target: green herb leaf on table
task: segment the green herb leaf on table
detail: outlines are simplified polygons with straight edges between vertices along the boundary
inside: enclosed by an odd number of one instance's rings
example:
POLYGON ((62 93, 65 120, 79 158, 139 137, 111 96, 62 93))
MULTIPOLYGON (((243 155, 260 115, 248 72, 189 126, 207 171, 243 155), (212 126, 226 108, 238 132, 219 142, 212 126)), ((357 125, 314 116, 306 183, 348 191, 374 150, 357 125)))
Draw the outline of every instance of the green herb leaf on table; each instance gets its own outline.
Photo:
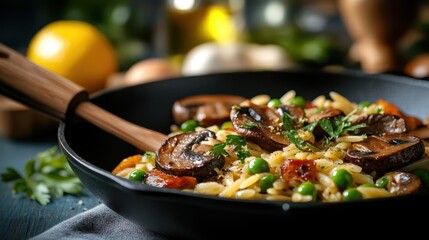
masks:
POLYGON ((28 160, 24 167, 25 175, 21 175, 15 168, 8 167, 5 172, 1 174, 1 181, 12 184, 12 193, 24 193, 28 198, 36 201, 43 205, 48 204, 51 200, 52 197, 60 197, 67 193, 77 195, 82 193, 83 186, 82 184, 70 167, 64 154, 59 151, 57 145, 38 154, 36 159, 32 159, 28 160))

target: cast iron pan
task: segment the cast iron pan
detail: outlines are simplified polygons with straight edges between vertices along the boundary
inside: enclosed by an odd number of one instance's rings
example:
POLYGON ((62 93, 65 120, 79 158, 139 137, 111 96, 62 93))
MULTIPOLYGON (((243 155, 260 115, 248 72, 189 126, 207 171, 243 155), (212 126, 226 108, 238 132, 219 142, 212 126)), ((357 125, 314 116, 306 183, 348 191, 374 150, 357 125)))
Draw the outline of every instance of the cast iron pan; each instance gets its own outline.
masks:
MULTIPOLYGON (((236 236, 242 238, 260 235, 266 237, 283 235, 305 226, 309 229, 304 236, 319 234, 315 229, 329 228, 378 226, 389 223, 412 226, 414 215, 429 212, 427 193, 401 197, 337 203, 298 203, 257 201, 226 199, 189 193, 178 190, 156 188, 136 183, 114 176, 110 172, 124 158, 138 152, 135 148, 119 139, 102 131, 79 118, 61 123, 58 132, 59 144, 66 155, 71 166, 86 187, 91 191, 107 206, 121 215, 150 230, 175 238, 196 239, 219 238, 236 236)), ((90 101, 125 119, 142 126, 165 133, 169 133, 169 128, 173 121, 171 109, 174 102, 184 97, 197 94, 234 94, 250 97, 261 94, 268 94, 272 97, 280 97, 287 91, 293 89, 300 95, 308 99, 312 99, 322 94, 328 96, 329 91, 335 91, 355 102, 366 100, 375 101, 381 98, 397 104, 404 112, 424 119, 429 116, 429 82, 387 74, 369 75, 360 72, 348 71, 333 73, 321 71, 292 70, 288 71, 269 71, 228 73, 170 79, 102 92, 92 97, 90 101)))

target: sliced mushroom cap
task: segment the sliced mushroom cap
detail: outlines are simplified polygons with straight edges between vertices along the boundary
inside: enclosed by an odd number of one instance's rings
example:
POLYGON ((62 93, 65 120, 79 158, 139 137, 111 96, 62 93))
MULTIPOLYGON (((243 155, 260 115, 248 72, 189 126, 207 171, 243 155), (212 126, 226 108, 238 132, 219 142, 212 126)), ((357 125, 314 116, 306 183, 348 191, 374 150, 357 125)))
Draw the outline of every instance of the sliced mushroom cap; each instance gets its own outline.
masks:
POLYGON ((283 105, 276 108, 276 109, 280 116, 283 116, 283 114, 287 113, 292 116, 293 120, 293 124, 295 125, 295 128, 301 128, 304 126, 304 122, 303 120, 305 117, 305 112, 303 108, 291 105, 283 105))
MULTIPOLYGON (((247 101, 245 106, 241 106, 233 107, 230 117, 233 127, 238 134, 256 143, 266 150, 275 151, 283 148, 291 143, 287 139, 283 134, 283 129, 281 125, 282 121, 282 116, 278 110, 278 109, 257 105, 247 101)), ((287 111, 287 108, 283 108, 283 111, 287 111)))
POLYGON ((316 121, 318 121, 324 118, 326 118, 330 119, 337 116, 341 116, 345 114, 340 110, 336 109, 329 109, 329 108, 322 111, 322 112, 311 115, 308 120, 310 123, 316 121))
POLYGON ((421 127, 414 130, 410 132, 410 136, 411 135, 418 137, 422 139, 429 139, 429 126, 423 126, 425 127, 421 127))
POLYGON ((158 151, 156 161, 156 167, 167 173, 178 176, 191 176, 201 180, 216 175, 216 169, 221 169, 226 161, 223 155, 214 155, 210 150, 212 146, 201 143, 211 138, 215 138, 215 134, 211 131, 205 130, 204 131, 183 133, 169 138, 163 144, 158 151))
POLYGON ((387 190, 391 193, 395 195, 405 195, 417 192, 420 189, 421 185, 421 181, 419 177, 413 174, 404 172, 398 172, 394 171, 396 172, 390 172, 383 176, 387 178, 388 179, 387 190))
POLYGON ((368 126, 358 129, 357 134, 378 135, 391 134, 397 134, 404 133, 407 131, 405 119, 395 115, 377 114, 371 114, 369 115, 363 116, 356 120, 353 124, 359 124, 364 123, 368 126))
POLYGON ((206 127, 214 125, 219 125, 226 121, 228 121, 231 108, 234 105, 238 105, 246 99, 243 97, 234 95, 214 94, 212 95, 196 95, 184 98, 175 102, 172 110, 174 119, 176 124, 180 124, 187 120, 192 119, 197 121, 200 126, 206 127))
POLYGON ((369 136, 365 141, 353 143, 351 149, 347 150, 346 161, 353 163, 362 167, 363 171, 367 173, 371 173, 375 171, 376 174, 381 174, 401 168, 410 163, 422 158, 425 153, 425 147, 423 142, 421 139, 414 136, 402 134, 388 134, 390 135, 378 136, 369 136))

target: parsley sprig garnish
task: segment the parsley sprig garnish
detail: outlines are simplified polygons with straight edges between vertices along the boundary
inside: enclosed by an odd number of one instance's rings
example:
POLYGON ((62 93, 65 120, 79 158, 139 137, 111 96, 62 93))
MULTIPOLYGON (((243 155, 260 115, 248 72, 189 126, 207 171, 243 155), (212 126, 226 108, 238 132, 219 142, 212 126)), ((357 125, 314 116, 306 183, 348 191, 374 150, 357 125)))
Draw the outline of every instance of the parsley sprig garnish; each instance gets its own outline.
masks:
POLYGON ((346 116, 335 117, 334 119, 330 120, 326 118, 324 118, 319 121, 319 124, 324 131, 329 135, 327 137, 326 135, 327 144, 330 140, 331 141, 348 132, 352 132, 355 131, 360 128, 366 127, 366 124, 364 123, 353 125, 352 124, 349 120, 349 118, 353 115, 354 115, 357 110, 358 109, 355 109, 346 116))
MULTIPOLYGON (((299 130, 295 128, 294 124, 293 123, 293 119, 291 115, 287 113, 284 113, 282 117, 282 121, 284 129, 283 135, 287 137, 289 141, 295 145, 299 150, 308 152, 309 151, 318 150, 318 148, 316 147, 308 141, 305 140, 300 137, 299 136, 299 130)), ((308 125, 303 128, 305 130, 313 131, 317 124, 317 121, 315 125, 314 123, 308 125)))
MULTIPOLYGON (((357 109, 355 109, 346 116, 335 117, 331 120, 327 118, 324 118, 318 121, 313 122, 303 127, 302 129, 312 132, 318 124, 327 134, 325 137, 325 148, 333 140, 346 133, 355 131, 360 128, 366 127, 366 124, 364 123, 354 125, 349 121, 350 117, 356 113, 357 109)), ((287 113, 285 113, 282 118, 283 124, 285 131, 282 133, 286 136, 290 142, 294 143, 297 148, 302 151, 318 151, 319 149, 309 142, 299 137, 298 131, 293 124, 292 116, 287 113)))
POLYGON ((244 137, 236 135, 227 135, 226 138, 226 142, 224 143, 220 143, 216 144, 211 148, 211 152, 216 155, 220 155, 229 156, 228 152, 224 149, 226 148, 224 147, 231 146, 233 150, 237 154, 237 158, 242 162, 244 162, 244 159, 252 155, 250 153, 245 147, 246 147, 246 140, 244 137))
POLYGON ((61 197, 64 193, 73 194, 81 194, 83 187, 80 181, 70 167, 64 154, 58 152, 58 147, 55 146, 47 150, 38 154, 36 159, 29 159, 25 165, 25 175, 21 175, 17 170, 11 167, 6 168, 5 172, 0 175, 3 182, 12 183, 12 191, 15 193, 24 193, 29 198, 38 202, 43 205, 49 204, 51 197, 61 197))

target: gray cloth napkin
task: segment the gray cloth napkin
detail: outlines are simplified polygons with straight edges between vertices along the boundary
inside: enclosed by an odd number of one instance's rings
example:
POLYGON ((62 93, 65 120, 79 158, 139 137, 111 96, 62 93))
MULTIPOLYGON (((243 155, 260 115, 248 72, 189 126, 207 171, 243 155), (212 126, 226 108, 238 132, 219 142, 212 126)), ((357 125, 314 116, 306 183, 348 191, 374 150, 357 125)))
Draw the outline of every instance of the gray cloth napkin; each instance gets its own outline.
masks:
POLYGON ((31 240, 61 240, 65 239, 70 240, 99 240, 112 239, 131 240, 135 239, 156 240, 167 240, 168 238, 159 234, 147 230, 124 218, 110 209, 105 204, 101 204, 89 210, 79 214, 56 225, 42 233, 30 239, 31 240))

